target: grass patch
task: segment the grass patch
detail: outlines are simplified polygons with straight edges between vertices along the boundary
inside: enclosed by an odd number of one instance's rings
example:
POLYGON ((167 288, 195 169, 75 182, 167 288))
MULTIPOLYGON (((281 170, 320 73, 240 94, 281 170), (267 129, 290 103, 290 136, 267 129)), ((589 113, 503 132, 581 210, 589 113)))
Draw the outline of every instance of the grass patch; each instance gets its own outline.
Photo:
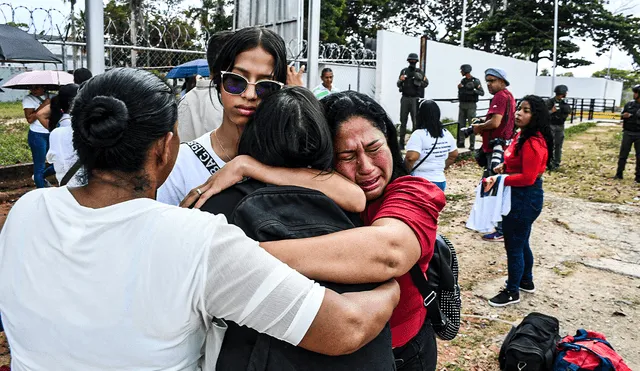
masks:
POLYGON ((0 102, 0 119, 4 120, 11 119, 22 118, 24 117, 24 113, 21 102, 0 102))
POLYGON ((552 269, 555 274, 562 277, 566 277, 572 274, 575 271, 572 269, 565 269, 561 267, 555 266, 552 269))
POLYGON ((568 261, 563 261, 561 264, 566 267, 571 269, 575 269, 578 265, 578 263, 574 261, 566 260, 568 261))
POLYGON ((633 176, 635 169, 635 156, 629 156, 627 163, 624 180, 617 180, 611 179, 616 170, 621 139, 620 134, 620 128, 616 126, 601 126, 595 127, 595 123, 585 123, 565 130, 566 139, 563 146, 563 157, 561 167, 556 171, 545 173, 545 190, 580 198, 595 202, 640 204, 640 188, 634 181, 633 176))
POLYGON ((553 219, 553 221, 556 225, 557 225, 562 227, 569 231, 571 231, 571 229, 568 223, 564 221, 562 221, 557 218, 553 219))
POLYGON ((470 197, 466 194, 447 194, 446 197, 446 201, 451 202, 453 202, 461 200, 465 200, 470 197))
POLYGON ((12 165, 20 163, 27 163, 32 161, 31 152, 27 142, 27 138, 29 127, 26 120, 18 122, 9 124, 0 123, 0 166, 8 165, 12 165))
POLYGON ((591 128, 595 127, 598 124, 595 122, 585 122, 565 129, 565 138, 573 136, 577 134, 582 133, 586 131, 591 128))
POLYGON ((577 262, 568 260, 569 261, 563 261, 561 262, 561 266, 554 266, 552 269, 554 273, 562 277, 566 277, 569 276, 574 273, 575 269, 576 269, 578 264, 577 262))
POLYGON ((508 333, 510 325, 500 322, 474 318, 462 318, 460 331, 455 339, 449 342, 438 341, 438 370, 492 370, 496 368, 498 354, 502 337, 508 333))

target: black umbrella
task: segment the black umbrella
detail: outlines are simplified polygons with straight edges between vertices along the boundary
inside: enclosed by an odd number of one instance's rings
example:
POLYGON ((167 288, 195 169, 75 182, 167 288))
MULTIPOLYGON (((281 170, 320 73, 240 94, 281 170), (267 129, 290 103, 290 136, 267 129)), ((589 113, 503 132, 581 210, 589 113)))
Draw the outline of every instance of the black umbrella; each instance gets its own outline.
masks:
POLYGON ((35 63, 33 62, 56 63, 62 63, 62 61, 56 57, 43 45, 31 35, 15 27, 4 24, 0 24, 0 62, 35 63))

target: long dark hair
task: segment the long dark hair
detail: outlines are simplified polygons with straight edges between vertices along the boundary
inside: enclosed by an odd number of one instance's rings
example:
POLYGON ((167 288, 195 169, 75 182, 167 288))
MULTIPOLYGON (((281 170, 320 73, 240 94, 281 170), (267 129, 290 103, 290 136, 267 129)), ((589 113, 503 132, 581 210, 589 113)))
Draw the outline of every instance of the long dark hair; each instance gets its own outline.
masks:
POLYGON ((401 176, 409 175, 404 165, 397 138, 397 132, 395 126, 383 108, 372 98, 364 94, 354 91, 345 91, 326 96, 319 102, 324 106, 326 119, 334 139, 341 125, 353 117, 361 117, 371 122, 373 126, 382 132, 385 136, 387 140, 387 144, 391 152, 393 161, 393 169, 391 180, 392 181, 401 176))
POLYGON ((221 71, 229 71, 233 69, 237 55, 243 52, 257 47, 261 47, 274 58, 274 68, 272 74, 274 80, 285 83, 287 74, 286 47, 285 43, 281 36, 268 29, 253 27, 247 27, 237 31, 228 37, 222 48, 215 59, 215 63, 211 69, 212 74, 211 79, 217 88, 219 97, 221 86, 221 71))
POLYGON ((174 129, 177 119, 177 103, 171 88, 159 78, 150 72, 128 68, 115 68, 105 73, 97 75, 88 80, 79 91, 71 111, 73 134, 73 143, 81 162, 84 166, 90 179, 92 170, 97 169, 135 173, 142 169, 146 160, 148 150, 153 143, 174 129))
POLYGON ((526 100, 531 106, 531 120, 527 126, 521 129, 521 132, 515 148, 515 154, 517 155, 526 141, 530 138, 536 136, 539 132, 543 137, 547 146, 548 157, 547 162, 547 167, 551 166, 553 158, 552 154, 553 148, 553 136, 550 125, 550 114, 544 101, 541 97, 534 95, 527 95, 522 100, 520 104, 526 100))
POLYGON ((440 122, 441 113, 440 109, 436 102, 432 100, 422 100, 418 107, 416 129, 426 129, 432 138, 443 137, 443 127, 441 121, 440 122))
POLYGON ((306 167, 328 172, 332 167, 333 157, 333 146, 331 133, 325 119, 321 105, 315 97, 308 89, 299 87, 289 87, 273 93, 266 97, 258 107, 253 117, 246 125, 239 143, 238 154, 245 154, 255 158, 264 164, 276 167, 301 168, 306 167))
POLYGON ((57 126, 61 118, 64 113, 69 113, 71 108, 72 103, 77 94, 78 90, 78 85, 74 84, 69 84, 61 87, 58 92, 58 95, 51 99, 49 124, 49 128, 52 130, 57 126))

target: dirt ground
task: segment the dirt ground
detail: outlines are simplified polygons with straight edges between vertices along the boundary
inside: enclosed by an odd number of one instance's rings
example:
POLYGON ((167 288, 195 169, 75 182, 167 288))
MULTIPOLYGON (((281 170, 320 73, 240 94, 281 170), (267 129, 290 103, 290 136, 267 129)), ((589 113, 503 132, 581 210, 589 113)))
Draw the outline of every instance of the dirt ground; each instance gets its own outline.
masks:
MULTIPOLYGON (((503 244, 482 241, 479 234, 464 227, 473 202, 472 194, 481 172, 472 161, 457 162, 447 173, 447 205, 439 221, 440 232, 450 238, 456 248, 460 265, 460 280, 463 298, 463 323, 458 337, 451 342, 439 342, 439 370, 498 370, 497 355, 501 344, 512 323, 517 323, 528 313, 535 311, 558 317, 561 324, 561 335, 574 334, 577 329, 583 328, 604 333, 613 346, 623 357, 631 369, 640 370, 640 270, 640 186, 627 179, 619 183, 607 178, 613 173, 620 130, 605 125, 568 139, 565 143, 565 159, 562 171, 545 175, 545 199, 543 211, 533 227, 531 243, 535 259, 534 278, 537 290, 534 294, 521 293, 521 303, 505 308, 492 308, 487 303, 487 299, 496 294, 504 282, 507 272, 506 257, 503 244), (591 186, 598 195, 598 202, 589 201, 591 186)), ((0 366, 9 362, 4 334, 0 334, 0 366)), ((13 203, 0 203, 0 226, 13 203)), ((631 162, 627 167, 627 178, 633 166, 631 162)))
MULTIPOLYGON (((479 167, 469 161, 454 165, 447 173, 447 205, 439 221, 440 232, 452 240, 458 254, 463 301, 464 325, 458 337, 452 341, 439 343, 439 370, 498 370, 497 353, 510 325, 501 321, 518 323, 527 314, 534 311, 558 317, 561 325, 561 336, 574 333, 580 328, 603 332, 631 369, 640 370, 640 336, 637 331, 640 325, 640 215, 640 185, 628 180, 617 183, 606 177, 612 175, 615 162, 596 180, 589 179, 590 185, 609 193, 613 202, 589 202, 590 192, 579 192, 578 188, 584 186, 585 180, 566 181, 566 175, 576 173, 574 167, 582 167, 585 172, 601 171, 584 167, 588 156, 579 156, 577 150, 600 144, 592 136, 599 136, 601 141, 615 141, 618 129, 599 126, 565 142, 566 170, 545 176, 545 200, 542 213, 533 226, 531 244, 535 258, 534 277, 537 291, 533 294, 521 293, 521 303, 504 308, 492 308, 486 301, 498 292, 507 277, 506 255, 502 243, 482 241, 479 233, 466 229, 465 224, 473 203, 471 195, 480 175, 479 167), (622 192, 615 192, 616 188, 624 188, 622 192)), ((627 164, 627 177, 632 177, 632 168, 632 164, 627 164)), ((617 148, 598 155, 605 158, 617 148)))

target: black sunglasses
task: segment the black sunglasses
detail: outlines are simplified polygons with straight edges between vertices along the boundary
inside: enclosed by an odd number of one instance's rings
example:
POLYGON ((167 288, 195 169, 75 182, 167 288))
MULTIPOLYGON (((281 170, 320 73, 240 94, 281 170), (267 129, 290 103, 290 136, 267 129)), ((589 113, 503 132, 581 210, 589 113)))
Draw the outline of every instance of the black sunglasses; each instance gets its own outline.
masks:
POLYGON ((234 72, 221 71, 223 89, 228 93, 232 95, 239 95, 246 91, 247 87, 250 85, 254 85, 257 96, 262 99, 267 95, 281 89, 285 85, 282 83, 277 81, 265 79, 266 80, 260 80, 254 83, 250 82, 243 76, 234 72))

